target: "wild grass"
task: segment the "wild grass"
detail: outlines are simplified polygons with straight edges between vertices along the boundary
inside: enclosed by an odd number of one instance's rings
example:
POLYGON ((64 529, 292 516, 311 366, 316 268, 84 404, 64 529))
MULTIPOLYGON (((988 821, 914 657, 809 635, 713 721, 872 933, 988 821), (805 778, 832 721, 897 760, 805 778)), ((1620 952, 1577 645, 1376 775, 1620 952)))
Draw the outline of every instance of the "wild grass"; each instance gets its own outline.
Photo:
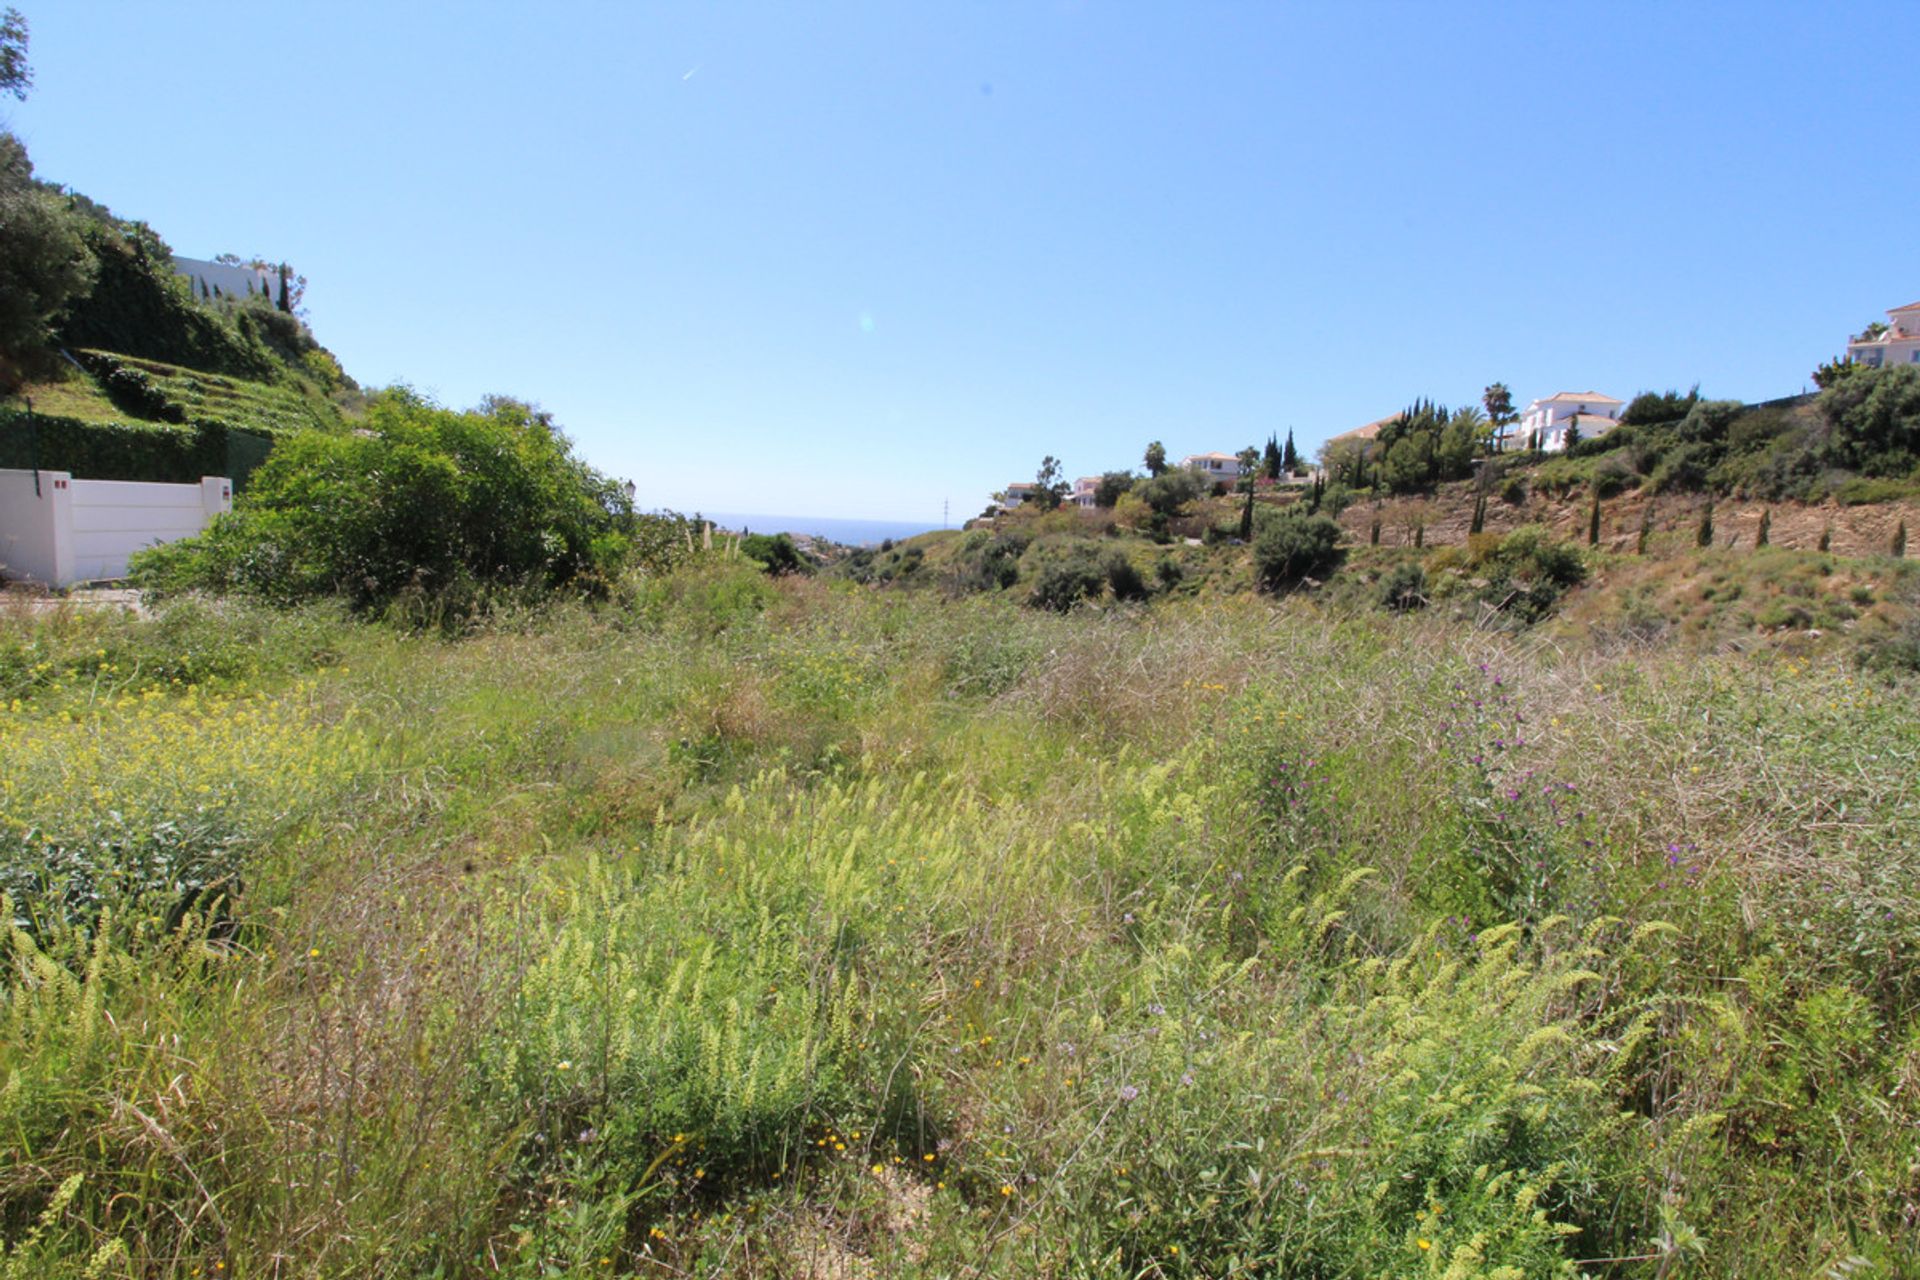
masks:
POLYGON ((1332 617, 1309 603, 1225 602, 1055 617, 994 600, 906 597, 707 564, 642 584, 615 605, 499 618, 459 639, 184 601, 153 621, 0 622, 4 823, 113 871, 144 848, 101 829, 217 829, 228 861, 211 893, 109 877, 80 911, 24 855, 0 990, 0 1265, 29 1275, 1605 1276, 1912 1275, 1920 1197, 1914 1162, 1920 749, 1911 678, 1787 654, 1696 653, 1479 632, 1435 617, 1332 617))

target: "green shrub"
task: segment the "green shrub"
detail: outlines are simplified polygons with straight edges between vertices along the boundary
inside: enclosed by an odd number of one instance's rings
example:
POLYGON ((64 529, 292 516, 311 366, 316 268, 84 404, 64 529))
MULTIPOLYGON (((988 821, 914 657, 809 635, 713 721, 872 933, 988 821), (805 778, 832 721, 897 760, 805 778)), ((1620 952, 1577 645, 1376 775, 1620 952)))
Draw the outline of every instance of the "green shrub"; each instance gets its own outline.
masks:
POLYGON ((1340 527, 1327 515, 1307 515, 1296 505, 1274 514, 1265 507, 1253 541, 1253 558, 1256 582, 1263 589, 1271 591, 1283 590, 1310 576, 1323 575, 1336 563, 1340 527))
POLYGON ((1381 606, 1395 612, 1405 612, 1424 608, 1427 603, 1427 577, 1421 564, 1409 562, 1398 565, 1382 578, 1376 598, 1381 606))
POLYGON ((301 432, 278 446, 232 513, 218 519, 206 533, 135 556, 132 575, 153 590, 245 591, 284 602, 337 594, 359 609, 385 605, 404 592, 445 600, 464 613, 488 587, 601 589, 625 564, 631 545, 621 533, 626 501, 613 484, 584 466, 540 414, 510 401, 494 401, 487 410, 462 413, 440 409, 407 392, 388 392, 373 404, 366 432, 340 436, 301 432))
POLYGON ((1035 574, 1027 599, 1028 606, 1065 613, 1080 603, 1099 596, 1108 579, 1108 568, 1098 557, 1083 549, 1062 554, 1050 555, 1044 558, 1035 574))
POLYGON ((802 555, 789 534, 783 532, 775 535, 749 534, 742 538, 740 548, 742 554, 761 565, 770 576, 794 574, 805 575, 813 572, 814 564, 802 555))

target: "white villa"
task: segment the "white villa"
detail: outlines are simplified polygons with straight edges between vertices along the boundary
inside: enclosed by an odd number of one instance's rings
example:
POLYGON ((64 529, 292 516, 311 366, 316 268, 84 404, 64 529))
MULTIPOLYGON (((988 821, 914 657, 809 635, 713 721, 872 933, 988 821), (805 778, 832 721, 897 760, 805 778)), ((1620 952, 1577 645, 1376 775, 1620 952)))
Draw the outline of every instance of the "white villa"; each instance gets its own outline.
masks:
POLYGON ((1851 338, 1847 347, 1847 359, 1875 368, 1905 363, 1920 363, 1920 302, 1887 311, 1888 324, 1851 338))
POLYGON ((1625 402, 1594 391, 1582 392, 1563 392, 1531 402, 1517 423, 1507 428, 1495 443, 1499 449, 1526 449, 1537 440, 1537 447, 1546 452, 1557 452, 1566 449, 1569 428, 1577 426, 1579 439, 1591 438, 1604 434, 1617 425, 1625 402))
POLYGON ((1101 476, 1089 476, 1076 479, 1066 501, 1081 508, 1092 509, 1095 505, 1095 495, 1101 481, 1101 476))
POLYGON ((1178 465, 1199 472, 1216 483, 1231 484, 1239 479, 1241 471, 1237 455, 1217 452, 1210 452, 1185 456, 1178 465))

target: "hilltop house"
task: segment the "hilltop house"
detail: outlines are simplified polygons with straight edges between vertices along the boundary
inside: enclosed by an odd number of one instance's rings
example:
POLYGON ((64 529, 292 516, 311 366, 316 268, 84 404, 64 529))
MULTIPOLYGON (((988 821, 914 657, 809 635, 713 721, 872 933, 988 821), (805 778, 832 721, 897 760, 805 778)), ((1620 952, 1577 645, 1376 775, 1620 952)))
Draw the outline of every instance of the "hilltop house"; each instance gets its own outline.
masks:
POLYGON ((1185 456, 1179 464, 1182 468, 1195 470, 1216 484, 1231 485, 1239 480, 1241 469, 1237 455, 1217 452, 1210 452, 1185 456))
POLYGON ((1583 392, 1563 392, 1531 402, 1517 423, 1504 428, 1495 441, 1495 448, 1502 450, 1536 447, 1548 453, 1566 449, 1569 428, 1577 428, 1579 438, 1591 438, 1604 434, 1616 426, 1625 402, 1593 391, 1583 392))
POLYGON ((1101 481, 1101 476, 1089 476, 1076 479, 1066 501, 1081 508, 1090 509, 1096 505, 1095 495, 1101 481))
POLYGON ((1865 332, 1850 339, 1847 348, 1847 358, 1870 367, 1877 368, 1906 363, 1920 363, 1920 302, 1887 311, 1888 323, 1884 325, 1874 324, 1865 332))

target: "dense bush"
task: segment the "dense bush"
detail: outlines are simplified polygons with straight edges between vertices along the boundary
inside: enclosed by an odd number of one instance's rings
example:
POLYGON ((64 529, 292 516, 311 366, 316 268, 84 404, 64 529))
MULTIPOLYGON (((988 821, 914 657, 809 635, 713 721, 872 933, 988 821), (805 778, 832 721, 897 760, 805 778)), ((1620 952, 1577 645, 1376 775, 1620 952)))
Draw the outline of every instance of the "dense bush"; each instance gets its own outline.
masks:
POLYGON ((1099 597, 1108 581, 1109 567, 1104 558, 1089 547, 1074 547, 1067 549, 1051 550, 1040 556, 1026 601, 1031 607, 1066 613, 1079 603, 1099 597))
POLYGON ((441 409, 408 392, 387 392, 374 403, 365 430, 346 435, 299 433, 278 446, 234 511, 201 535, 136 556, 134 577, 154 589, 242 590, 283 601, 338 594, 360 608, 385 604, 405 590, 447 600, 495 586, 599 588, 622 566, 631 548, 621 529, 630 516, 619 488, 581 463, 543 416, 514 401, 491 401, 485 411, 459 412, 441 409))
POLYGON ((993 591, 1012 586, 1018 579, 1020 560, 1031 540, 1024 534, 1015 530, 996 531, 974 530, 963 535, 952 561, 951 586, 960 591, 993 591))
POLYGON ((1528 525, 1473 549, 1471 564, 1486 584, 1478 594, 1485 603, 1521 623, 1531 623, 1545 616, 1565 591, 1586 579, 1586 565, 1579 548, 1556 538, 1543 526, 1528 525))
POLYGON ((1877 477, 1905 477, 1920 469, 1920 367, 1910 364, 1860 371, 1819 393, 1819 409, 1831 428, 1827 457, 1832 464, 1877 477))
POLYGON ((1404 612, 1423 608, 1427 603, 1427 581, 1425 572, 1421 564, 1410 562, 1397 565, 1382 577, 1377 594, 1378 603, 1391 611, 1404 612))
POLYGON ((814 570, 814 564, 802 555, 790 535, 783 532, 775 535, 749 534, 743 537, 740 544, 741 553, 762 566, 769 575, 808 574, 814 570))
POLYGON ((1130 492, 1144 503, 1155 514, 1168 517, 1179 514, 1186 505, 1206 495, 1211 487, 1210 482, 1197 472, 1186 468, 1176 468, 1163 474, 1135 483, 1130 492))
POLYGON ((1340 528, 1328 515, 1308 515, 1296 505, 1277 513, 1263 515, 1253 541, 1253 557, 1257 584, 1265 590, 1282 590, 1308 576, 1323 574, 1336 562, 1340 528))

